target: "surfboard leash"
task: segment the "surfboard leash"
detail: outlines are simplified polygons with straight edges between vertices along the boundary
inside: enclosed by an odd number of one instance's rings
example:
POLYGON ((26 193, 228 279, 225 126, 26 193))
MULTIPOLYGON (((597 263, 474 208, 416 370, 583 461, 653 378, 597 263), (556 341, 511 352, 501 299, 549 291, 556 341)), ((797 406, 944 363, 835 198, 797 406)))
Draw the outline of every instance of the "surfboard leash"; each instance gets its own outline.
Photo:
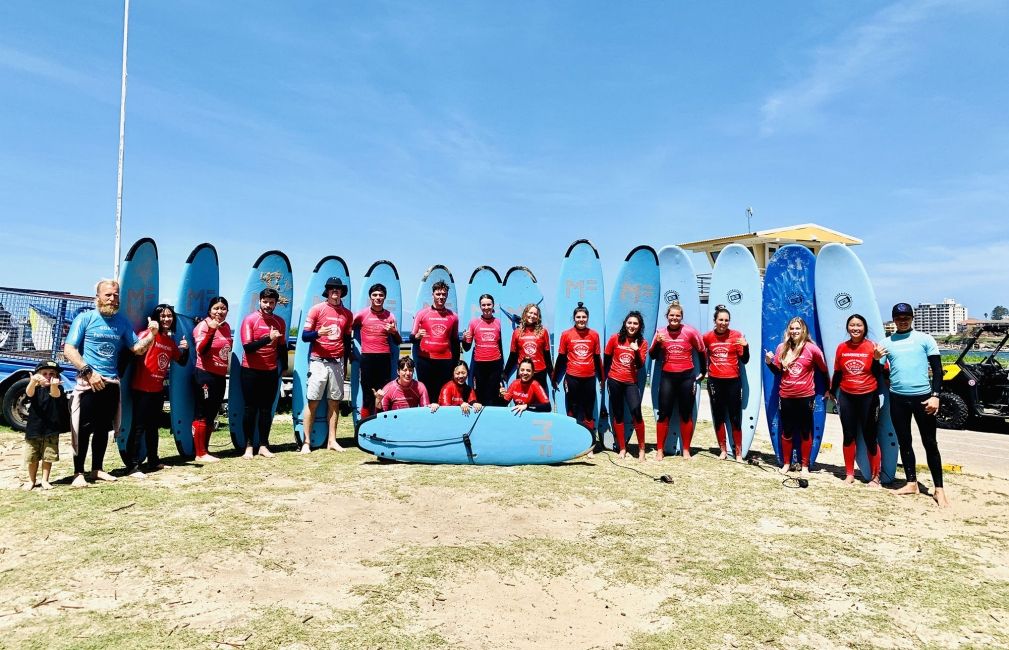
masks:
POLYGON ((600 452, 606 456, 610 463, 619 468, 628 470, 649 478, 656 482, 659 482, 667 484, 673 484, 674 481, 671 475, 665 474, 658 476, 654 476, 635 468, 617 463, 612 458, 612 452, 608 450, 600 452))

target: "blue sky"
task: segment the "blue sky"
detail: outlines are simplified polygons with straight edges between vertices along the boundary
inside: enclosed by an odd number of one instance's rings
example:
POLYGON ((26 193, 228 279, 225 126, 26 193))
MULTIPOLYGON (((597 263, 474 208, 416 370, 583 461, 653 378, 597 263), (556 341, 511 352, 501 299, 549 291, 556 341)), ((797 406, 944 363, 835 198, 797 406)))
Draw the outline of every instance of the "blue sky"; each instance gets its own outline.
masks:
MULTIPOLYGON (((754 206, 754 230, 813 221, 866 240, 857 250, 873 277, 881 304, 958 298, 975 316, 1009 301, 1009 81, 1009 3, 995 0, 893 2, 470 2, 135 2, 131 5, 123 250, 139 237, 154 236, 160 249, 163 295, 174 296, 183 260, 197 243, 211 241, 221 254, 223 292, 237 295, 251 262, 264 250, 278 247, 292 257, 297 288, 320 257, 343 256, 357 279, 376 258, 396 262, 409 297, 427 266, 444 262, 463 283, 476 265, 532 267, 550 297, 562 254, 572 240, 585 237, 597 243, 610 281, 624 255, 637 244, 663 245, 744 232, 746 206, 754 206)), ((90 293, 94 278, 112 273, 122 27, 120 0, 11 1, 0 4, 0 232, 3 236, 1 284, 90 293)))

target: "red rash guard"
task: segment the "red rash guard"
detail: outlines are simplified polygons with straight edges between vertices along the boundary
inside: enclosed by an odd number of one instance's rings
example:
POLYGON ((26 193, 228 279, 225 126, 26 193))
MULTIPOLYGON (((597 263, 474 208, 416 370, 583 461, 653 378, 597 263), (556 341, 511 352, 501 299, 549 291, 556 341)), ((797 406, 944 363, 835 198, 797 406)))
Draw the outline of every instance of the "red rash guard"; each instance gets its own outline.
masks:
POLYGON ((550 345, 548 331, 544 328, 537 333, 535 329, 529 329, 524 326, 512 332, 511 351, 516 353, 518 361, 527 358, 533 360, 534 372, 540 372, 546 369, 545 355, 549 353, 550 345))
POLYGON ((651 347, 652 351, 662 347, 664 358, 662 370, 666 372, 680 372, 689 371, 694 368, 694 351, 704 355, 704 344, 698 331, 689 325, 683 325, 677 330, 671 330, 667 327, 658 333, 651 347), (659 334, 665 335, 665 341, 660 344, 659 339, 659 334))
POLYGON ((224 322, 219 325, 215 332, 207 324, 209 319, 203 319, 195 328, 193 334, 196 351, 200 351, 208 337, 213 334, 209 349, 196 355, 196 368, 218 376, 226 376, 228 373, 233 342, 231 329, 228 323, 224 322))
POLYGON ((724 379, 738 378, 740 374, 740 366, 739 359, 744 353, 744 346, 739 344, 739 339, 743 336, 740 332, 729 329, 725 334, 719 335, 713 330, 706 333, 703 337, 708 359, 708 373, 709 377, 724 379))
POLYGON ((611 357, 611 364, 609 370, 608 377, 620 382, 628 384, 636 384, 638 372, 646 363, 647 347, 643 342, 639 343, 638 350, 633 350, 631 346, 633 341, 629 340, 624 343, 619 343, 619 335, 614 334, 608 341, 605 350, 605 354, 611 357))
POLYGON ((465 384, 461 385, 452 380, 443 385, 438 397, 438 404, 441 406, 459 406, 464 403, 471 403, 475 397, 473 389, 465 384))
POLYGON ((310 347, 310 355, 326 359, 342 359, 349 351, 345 349, 345 339, 354 320, 353 314, 344 306, 334 307, 327 302, 322 302, 312 306, 308 312, 305 322, 304 330, 310 332, 315 331, 323 327, 336 326, 336 332, 325 336, 319 336, 312 341, 310 347))
POLYGON ((842 377, 840 387, 844 392, 854 395, 861 395, 875 392, 878 387, 877 378, 872 374, 873 354, 876 344, 865 338, 858 346, 853 345, 849 342, 845 342, 839 345, 836 350, 834 364, 834 371, 842 370, 842 377))
POLYGON ((501 322, 496 317, 489 321, 479 317, 472 320, 466 330, 472 334, 473 360, 482 362, 489 361, 495 361, 502 358, 501 345, 501 322))
POLYGON ((453 358, 452 338, 458 339, 458 318, 452 311, 445 309, 440 312, 431 307, 424 307, 416 316, 412 333, 415 337, 419 329, 425 329, 426 335, 420 340, 419 347, 421 355, 431 359, 445 360, 453 358))
POLYGON ((397 380, 393 380, 382 389, 383 393, 381 404, 381 410, 386 411, 403 409, 429 405, 429 398, 425 386, 416 380, 412 380, 410 385, 406 387, 401 386, 397 380))
POLYGON ((571 328, 562 333, 558 348, 558 355, 566 355, 567 365, 564 371, 568 375, 579 378, 590 378, 595 376, 595 358, 601 354, 601 344, 599 334, 594 330, 588 328, 581 330, 571 328))
POLYGON ((544 390, 539 383, 539 382, 533 379, 526 383, 516 379, 510 385, 506 391, 504 399, 515 402, 516 405, 521 404, 531 405, 540 404, 548 404, 549 400, 544 390))
POLYGON ((397 325, 395 317, 389 310, 384 309, 379 312, 374 312, 370 307, 360 311, 353 319, 353 328, 360 328, 361 352, 365 354, 387 354, 392 351, 389 340, 390 335, 386 328, 391 323, 395 329, 397 325))
MULTIPOLYGON (((164 382, 171 362, 179 360, 182 354, 177 345, 171 337, 160 332, 155 335, 155 341, 145 354, 141 363, 137 364, 131 384, 132 388, 142 392, 159 393, 163 390, 164 382)), ((150 330, 145 330, 138 332, 138 339, 143 340, 150 336, 150 330)))
POLYGON ((784 398, 812 397, 815 393, 814 373, 816 369, 827 372, 825 360, 821 350, 811 341, 807 341, 804 345, 797 358, 791 362, 787 368, 782 368, 781 361, 779 357, 784 347, 784 343, 777 345, 773 362, 774 366, 782 370, 779 395, 784 398))
POLYGON ((285 341, 287 331, 285 321, 274 314, 264 315, 258 310, 246 316, 241 325, 241 341, 243 345, 269 336, 271 326, 280 332, 281 336, 251 353, 247 353, 243 356, 242 367, 258 370, 274 370, 278 369, 277 347, 285 341))

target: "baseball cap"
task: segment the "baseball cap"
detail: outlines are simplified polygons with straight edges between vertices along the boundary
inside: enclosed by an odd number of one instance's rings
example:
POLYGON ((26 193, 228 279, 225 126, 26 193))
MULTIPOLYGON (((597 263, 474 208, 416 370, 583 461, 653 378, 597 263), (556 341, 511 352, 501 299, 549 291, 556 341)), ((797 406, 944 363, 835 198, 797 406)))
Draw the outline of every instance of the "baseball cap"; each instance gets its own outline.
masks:
POLYGON ((47 360, 39 363, 35 368, 35 372, 39 372, 42 370, 47 369, 52 370, 59 374, 61 373, 61 367, 55 361, 51 360, 47 360))
POLYGON ((905 302, 901 302, 894 305, 892 309, 892 317, 895 318, 899 316, 914 316, 914 311, 911 305, 905 302))

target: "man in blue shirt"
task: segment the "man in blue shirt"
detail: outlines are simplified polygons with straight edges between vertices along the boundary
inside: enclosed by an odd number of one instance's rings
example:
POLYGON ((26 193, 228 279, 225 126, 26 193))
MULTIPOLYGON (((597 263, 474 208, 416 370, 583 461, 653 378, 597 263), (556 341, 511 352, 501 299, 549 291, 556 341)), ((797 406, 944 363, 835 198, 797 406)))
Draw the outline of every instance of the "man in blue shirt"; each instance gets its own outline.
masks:
MULTIPOLYGON (((103 462, 108 442, 109 432, 113 430, 120 406, 118 357, 125 348, 137 355, 144 355, 154 340, 153 335, 140 341, 124 316, 119 313, 119 283, 113 280, 100 280, 96 286, 96 309, 80 313, 73 320, 64 345, 64 354, 67 360, 78 369, 77 382, 73 397, 78 403, 76 425, 73 430, 74 450, 74 473, 73 487, 87 487, 84 469, 89 440, 92 446, 92 480, 115 481, 115 477, 103 470, 103 462)), ((149 328, 156 332, 158 328, 157 322, 149 321, 149 328)))
POLYGON ((941 458, 936 440, 936 421, 943 374, 938 346, 932 336, 913 330, 913 309, 910 304, 901 302, 893 306, 892 315, 897 331, 882 341, 880 350, 889 363, 889 377, 890 415, 898 441, 907 483, 895 492, 902 495, 919 494, 911 432, 911 418, 915 419, 922 443, 926 451, 927 461, 934 485, 933 498, 940 507, 949 507, 949 502, 944 492, 941 458))

